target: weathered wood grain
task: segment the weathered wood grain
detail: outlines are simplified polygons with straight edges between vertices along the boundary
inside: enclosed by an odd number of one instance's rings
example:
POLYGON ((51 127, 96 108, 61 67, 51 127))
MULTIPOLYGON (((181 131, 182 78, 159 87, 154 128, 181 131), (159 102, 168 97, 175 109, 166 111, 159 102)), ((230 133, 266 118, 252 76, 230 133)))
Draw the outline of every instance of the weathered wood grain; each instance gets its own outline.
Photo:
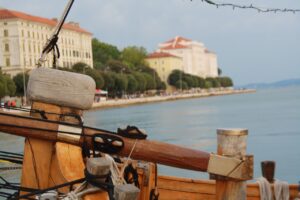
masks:
POLYGON ((28 98, 32 101, 36 101, 41 102, 48 103, 61 106, 70 107, 81 109, 85 110, 91 108, 94 100, 95 90, 95 84, 94 80, 90 77, 86 75, 69 72, 58 70, 46 68, 38 68, 31 71, 30 77, 28 82, 27 93, 28 98))
MULTIPOLYGON (((217 152, 219 155, 238 158, 238 159, 242 159, 246 154, 246 148, 247 142, 246 144, 248 132, 246 129, 217 129, 218 139, 218 145, 217 152)), ((247 195, 246 192, 246 181, 240 181, 220 180, 216 179, 216 200, 246 200, 247 195)))

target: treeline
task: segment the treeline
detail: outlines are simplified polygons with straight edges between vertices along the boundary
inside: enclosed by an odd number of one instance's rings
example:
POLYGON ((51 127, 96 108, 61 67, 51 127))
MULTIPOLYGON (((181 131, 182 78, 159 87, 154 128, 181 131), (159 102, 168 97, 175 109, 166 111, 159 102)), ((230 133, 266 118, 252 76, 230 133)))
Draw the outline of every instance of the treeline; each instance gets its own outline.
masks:
MULTIPOLYGON (((20 73, 13 77, 13 79, 8 75, 7 74, 3 74, 1 70, 0 71, 0 99, 6 96, 23 96, 24 94, 24 92, 23 73, 20 73)), ((29 76, 28 74, 24 74, 25 80, 25 84, 26 86, 29 78, 29 76)))
POLYGON ((125 48, 121 51, 115 46, 102 42, 96 39, 92 39, 92 44, 94 68, 91 67, 83 63, 74 64, 71 69, 59 68, 60 69, 85 74, 91 76, 95 80, 97 88, 109 91, 109 96, 113 97, 118 96, 120 97, 124 94, 144 93, 145 91, 152 90, 164 90, 166 87, 165 83, 161 81, 156 71, 149 67, 145 61, 147 54, 146 48, 141 47, 131 46, 125 48))
POLYGON ((232 87, 233 85, 231 78, 227 77, 221 77, 211 78, 213 77, 204 78, 189 74, 185 73, 179 70, 175 70, 169 75, 168 79, 168 83, 178 89, 182 89, 184 90, 194 88, 203 88, 205 89, 223 87, 232 87))
POLYGON ((120 97, 125 94, 129 94, 142 93, 148 90, 164 90, 166 87, 164 83, 159 79, 157 73, 150 68, 144 66, 140 71, 135 71, 130 68, 122 63, 115 61, 110 61, 108 67, 110 68, 105 70, 94 69, 90 67, 83 63, 78 63, 73 65, 71 69, 65 68, 58 68, 61 70, 65 70, 88 75, 94 79, 96 84, 96 88, 106 90, 109 92, 109 96, 114 97, 120 97))
POLYGON ((2 73, 1 69, 0 71, 0 98, 3 98, 5 96, 11 96, 15 95, 16 91, 16 86, 14 82, 10 77, 10 76, 7 75, 2 73))

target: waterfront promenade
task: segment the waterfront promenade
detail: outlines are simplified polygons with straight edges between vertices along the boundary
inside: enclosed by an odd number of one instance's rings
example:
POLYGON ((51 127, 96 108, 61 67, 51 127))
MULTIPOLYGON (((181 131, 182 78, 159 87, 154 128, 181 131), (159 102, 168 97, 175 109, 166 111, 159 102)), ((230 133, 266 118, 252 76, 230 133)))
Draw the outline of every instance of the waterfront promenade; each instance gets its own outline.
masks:
POLYGON ((93 104, 93 108, 91 109, 98 109, 116 107, 126 106, 138 104, 150 103, 166 101, 179 100, 181 99, 196 98, 224 95, 240 94, 245 93, 252 93, 256 91, 257 90, 251 89, 233 89, 229 88, 231 89, 224 89, 208 90, 204 90, 200 92, 175 93, 174 94, 145 97, 134 98, 124 99, 111 99, 104 101, 98 102, 93 104))

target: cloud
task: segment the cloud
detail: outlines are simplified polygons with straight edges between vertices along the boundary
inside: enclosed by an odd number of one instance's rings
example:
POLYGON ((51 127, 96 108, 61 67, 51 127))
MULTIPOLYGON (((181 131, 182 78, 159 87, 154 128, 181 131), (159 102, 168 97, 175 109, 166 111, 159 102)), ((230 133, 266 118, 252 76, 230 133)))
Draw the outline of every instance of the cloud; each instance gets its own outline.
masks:
MULTIPOLYGON (((232 77, 239 84, 258 81, 272 81, 292 76, 298 73, 300 78, 300 60, 298 56, 300 49, 300 42, 299 38, 300 32, 300 14, 280 13, 260 14, 252 10, 242 10, 227 8, 218 8, 205 4, 200 0, 191 1, 187 0, 153 0, 149 1, 133 0, 88 0, 82 1, 76 0, 67 20, 80 22, 81 26, 93 32, 94 36, 103 41, 116 45, 120 48, 130 45, 145 46, 149 51, 153 51, 159 43, 175 36, 180 35, 203 42, 207 47, 218 54, 218 62, 224 73, 232 77)), ((67 1, 55 0, 50 1, 32 0, 15 0, 1 2, 4 7, 50 18, 59 17, 67 1)), ((300 8, 300 3, 292 0, 252 0, 253 4, 271 7, 283 7, 300 8)), ((246 1, 238 0, 229 0, 227 1, 242 4, 246 1)))

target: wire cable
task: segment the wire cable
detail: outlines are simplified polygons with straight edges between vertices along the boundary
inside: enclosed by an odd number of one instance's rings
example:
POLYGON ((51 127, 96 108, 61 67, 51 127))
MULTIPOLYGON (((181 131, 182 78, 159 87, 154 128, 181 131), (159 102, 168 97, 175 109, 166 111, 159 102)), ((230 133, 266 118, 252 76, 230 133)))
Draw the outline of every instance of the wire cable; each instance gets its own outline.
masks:
MULTIPOLYGON (((217 2, 213 0, 200 0, 203 2, 212 5, 216 6, 217 8, 222 7, 230 7, 234 10, 235 8, 242 9, 250 9, 255 10, 259 12, 264 13, 270 12, 277 13, 281 12, 282 13, 290 12, 295 14, 296 13, 300 12, 300 9, 281 8, 265 8, 257 6, 252 5, 254 4, 246 5, 242 5, 231 3, 227 3, 217 2)), ((192 1, 194 0, 189 0, 192 1)))

